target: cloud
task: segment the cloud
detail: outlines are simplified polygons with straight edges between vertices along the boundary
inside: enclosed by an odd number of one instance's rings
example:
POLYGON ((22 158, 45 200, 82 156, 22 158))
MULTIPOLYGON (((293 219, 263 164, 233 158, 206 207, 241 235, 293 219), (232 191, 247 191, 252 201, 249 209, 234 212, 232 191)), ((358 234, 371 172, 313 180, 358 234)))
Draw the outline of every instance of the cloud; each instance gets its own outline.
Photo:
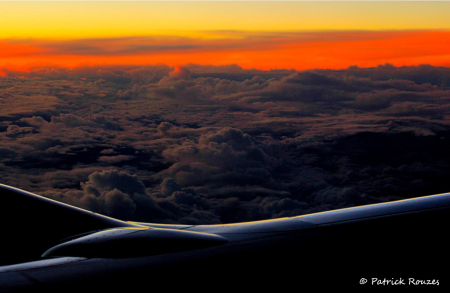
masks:
POLYGON ((104 162, 110 164, 115 164, 130 160, 134 158, 133 156, 121 155, 117 155, 119 156, 100 156, 98 159, 99 162, 104 162))
POLYGON ((430 66, 400 67, 385 65, 372 68, 350 68, 346 70, 316 70, 303 72, 246 70, 236 66, 203 66, 190 64, 176 71, 171 66, 117 66, 76 68, 72 70, 43 68, 12 77, 0 78, 2 110, 0 128, 0 182, 21 188, 100 213, 128 220, 168 223, 207 224, 247 221, 297 215, 326 210, 444 192, 448 191, 450 132, 449 92, 450 69, 430 66))
POLYGON ((38 95, 26 95, 14 94, 14 88, 10 88, 0 95, 0 103, 2 110, 0 113, 0 117, 8 117, 22 115, 39 112, 44 113, 50 112, 55 109, 56 105, 60 102, 58 98, 54 96, 38 95))
POLYGON ((186 186, 204 184, 215 184, 215 185, 234 182, 236 184, 250 184, 264 181, 272 179, 270 173, 267 169, 272 167, 272 161, 253 141, 251 137, 238 129, 230 128, 225 128, 219 131, 204 134, 199 138, 198 143, 187 140, 181 145, 168 149, 163 152, 164 157, 176 163, 168 169, 161 173, 161 176, 172 176, 180 184, 186 186))
POLYGON ((43 194, 58 200, 62 200, 103 214, 124 219, 146 220, 151 219, 156 220, 164 213, 153 199, 146 194, 145 187, 136 175, 131 175, 123 171, 112 170, 97 171, 89 175, 89 180, 84 183, 81 183, 82 191, 76 191, 68 190, 59 193, 52 191, 43 194))
POLYGON ((165 196, 171 196, 174 192, 179 191, 181 191, 181 189, 179 185, 171 178, 165 178, 161 184, 161 194, 165 196))
POLYGON ((115 189, 117 189, 131 195, 138 194, 145 194, 145 187, 141 181, 134 175, 130 175, 125 172, 114 170, 109 171, 95 172, 89 176, 89 181, 83 184, 82 185, 82 189, 88 193, 99 194, 104 191, 109 191, 115 189))
POLYGON ((180 79, 189 79, 191 75, 191 72, 187 69, 184 67, 177 66, 174 71, 170 72, 169 75, 170 77, 180 79))

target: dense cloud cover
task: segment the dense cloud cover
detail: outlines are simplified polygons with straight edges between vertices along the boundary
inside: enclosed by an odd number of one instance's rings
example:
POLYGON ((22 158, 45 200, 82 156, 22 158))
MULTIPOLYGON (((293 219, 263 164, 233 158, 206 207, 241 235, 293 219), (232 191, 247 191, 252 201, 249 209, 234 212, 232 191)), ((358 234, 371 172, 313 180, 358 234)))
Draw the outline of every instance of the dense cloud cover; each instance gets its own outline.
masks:
POLYGON ((8 76, 0 79, 0 182, 117 218, 147 222, 205 224, 247 221, 296 215, 338 208, 381 202, 449 191, 450 161, 450 69, 430 66, 406 67, 397 68, 389 65, 367 68, 352 67, 346 70, 286 71, 244 70, 236 66, 219 67, 191 65, 176 69, 161 65, 145 67, 121 67, 35 70, 29 73, 8 72, 8 76))

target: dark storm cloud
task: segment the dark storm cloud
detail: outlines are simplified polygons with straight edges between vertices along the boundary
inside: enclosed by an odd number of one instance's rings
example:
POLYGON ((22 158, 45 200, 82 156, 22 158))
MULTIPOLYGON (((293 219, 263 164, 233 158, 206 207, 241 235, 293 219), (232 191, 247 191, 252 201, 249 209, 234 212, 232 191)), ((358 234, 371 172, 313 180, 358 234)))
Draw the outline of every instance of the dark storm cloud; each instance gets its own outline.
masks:
POLYGON ((2 183, 37 192, 49 197, 114 217, 130 220, 171 223, 224 223, 282 217, 443 192, 450 190, 447 182, 450 175, 450 69, 426 66, 396 68, 389 65, 363 69, 354 67, 339 71, 321 70, 301 72, 245 70, 236 66, 204 66, 190 65, 177 69, 162 65, 141 67, 131 66, 89 67, 74 69, 44 69, 0 79, 0 118, 0 179, 2 183))

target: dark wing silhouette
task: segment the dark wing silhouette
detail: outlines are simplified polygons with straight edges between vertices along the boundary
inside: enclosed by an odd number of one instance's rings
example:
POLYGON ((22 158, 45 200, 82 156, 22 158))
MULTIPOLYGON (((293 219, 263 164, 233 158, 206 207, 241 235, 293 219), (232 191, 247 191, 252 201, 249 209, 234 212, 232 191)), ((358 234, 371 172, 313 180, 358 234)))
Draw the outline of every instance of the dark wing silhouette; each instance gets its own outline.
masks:
POLYGON ((354 286, 359 288, 362 277, 368 280, 367 286, 375 286, 378 280, 396 281, 401 286, 420 286, 425 286, 442 289, 450 279, 441 267, 448 264, 449 257, 446 225, 450 217, 450 194, 443 194, 280 219, 224 225, 168 225, 120 221, 84 210, 4 185, 0 185, 0 211, 3 225, 0 270, 0 291, 60 292, 70 290, 124 290, 128 292, 154 290, 156 285, 167 290, 193 289, 203 291, 220 290, 304 290, 305 286, 324 287, 354 286))

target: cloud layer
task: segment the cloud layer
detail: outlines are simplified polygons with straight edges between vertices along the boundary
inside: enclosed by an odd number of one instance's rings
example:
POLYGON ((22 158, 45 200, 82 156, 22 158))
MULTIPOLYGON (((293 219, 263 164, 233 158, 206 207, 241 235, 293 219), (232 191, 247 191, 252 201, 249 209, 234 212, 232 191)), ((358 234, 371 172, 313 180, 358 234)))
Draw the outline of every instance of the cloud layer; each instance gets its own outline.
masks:
POLYGON ((10 71, 8 77, 0 78, 0 118, 0 182, 14 186, 97 212, 127 220, 169 223, 227 223, 290 216, 332 209, 445 192, 450 189, 447 178, 450 174, 450 127, 449 123, 450 69, 425 65, 416 67, 396 67, 389 65, 367 68, 352 67, 345 70, 320 70, 299 72, 282 70, 245 70, 237 66, 222 67, 190 65, 177 69, 161 66, 88 67, 71 70, 60 68, 39 70, 28 73, 10 71))

